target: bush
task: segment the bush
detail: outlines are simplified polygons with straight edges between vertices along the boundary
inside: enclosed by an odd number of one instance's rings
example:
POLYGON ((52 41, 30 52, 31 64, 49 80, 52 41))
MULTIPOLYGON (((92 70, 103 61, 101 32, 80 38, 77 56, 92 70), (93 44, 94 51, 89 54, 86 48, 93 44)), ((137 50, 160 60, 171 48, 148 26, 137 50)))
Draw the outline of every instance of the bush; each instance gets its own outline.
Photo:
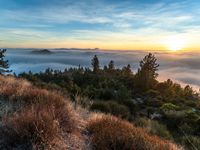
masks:
POLYGON ((91 143, 94 149, 99 150, 103 150, 101 149, 108 150, 112 150, 110 149, 119 150, 162 150, 173 150, 178 149, 176 146, 169 142, 164 140, 160 140, 157 136, 150 136, 142 129, 134 127, 133 125, 127 122, 117 118, 109 116, 103 116, 105 117, 95 119, 90 121, 87 127, 91 135, 91 143))
POLYGON ((171 135, 169 131, 167 129, 165 125, 158 123, 160 122, 155 121, 151 121, 151 128, 150 133, 166 139, 171 139, 171 135))
POLYGON ((0 138, 0 149, 4 149, 1 146, 11 146, 5 149, 11 149, 15 148, 20 145, 28 145, 28 147, 36 147, 36 149, 42 149, 51 146, 51 143, 57 138, 63 135, 60 133, 71 133, 76 130, 75 123, 75 117, 70 107, 66 102, 62 96, 54 92, 50 92, 46 90, 33 87, 25 81, 21 80, 16 80, 12 78, 0 78, 0 87, 2 87, 0 94, 3 97, 2 102, 6 104, 9 103, 12 107, 9 113, 6 112, 2 114, 3 118, 0 122, 0 138), (21 83, 18 81, 22 81, 21 83))
POLYGON ((116 116, 123 118, 128 118, 130 114, 129 108, 124 105, 118 104, 117 102, 111 101, 96 101, 96 103, 95 101, 91 107, 91 110, 95 110, 100 111, 105 113, 109 113, 116 116))
POLYGON ((134 102, 130 100, 121 100, 123 101, 119 101, 118 100, 119 104, 124 105, 129 108, 131 114, 134 115, 135 115, 137 108, 136 104, 134 104, 134 102))
POLYGON ((32 147, 35 146, 38 148, 43 148, 48 145, 49 145, 52 140, 57 136, 58 136, 61 131, 60 130, 59 123, 56 119, 53 114, 52 109, 47 109, 33 108, 33 106, 30 110, 30 108, 25 109, 19 113, 18 113, 11 117, 5 118, 4 123, 5 128, 3 134, 4 132, 4 137, 5 141, 8 145, 12 145, 14 146, 23 144, 28 143, 32 145, 32 147))
POLYGON ((152 120, 144 118, 139 118, 137 119, 136 119, 134 123, 135 125, 135 126, 144 128, 145 129, 151 134, 156 135, 165 139, 171 139, 171 135, 169 131, 167 129, 165 125, 161 124, 157 121, 152 120))
POLYGON ((6 140, 5 142, 10 144, 7 145, 18 145, 26 143, 31 143, 32 146, 41 147, 49 146, 54 139, 59 137, 60 136, 62 132, 69 133, 74 132, 72 131, 76 129, 75 128, 74 120, 72 115, 69 111, 66 105, 62 107, 58 108, 54 107, 54 105, 45 106, 33 105, 31 107, 27 107, 16 113, 12 116, 8 117, 10 116, 5 117, 3 123, 4 127, 3 134, 4 132, 4 137, 6 140))
POLYGON ((200 138, 196 136, 186 136, 188 137, 183 137, 179 139, 181 144, 185 146, 185 148, 186 146, 188 150, 195 150, 193 149, 198 150, 200 149, 200 138))
POLYGON ((146 105, 148 106, 155 107, 159 107, 163 105, 163 101, 157 98, 148 98, 145 102, 146 105))
POLYGON ((168 111, 175 111, 179 110, 179 107, 171 103, 166 103, 162 105, 161 110, 165 112, 168 111))
POLYGON ((107 113, 111 111, 110 110, 109 106, 106 102, 102 101, 95 101, 90 108, 91 110, 96 111, 97 110, 98 111, 107 113))
POLYGON ((149 121, 151 121, 145 118, 138 118, 134 121, 134 125, 137 127, 147 128, 149 125, 149 121))
POLYGON ((156 96, 160 95, 160 92, 156 90, 151 89, 149 90, 146 92, 145 91, 145 95, 150 97, 153 98, 158 97, 156 96))

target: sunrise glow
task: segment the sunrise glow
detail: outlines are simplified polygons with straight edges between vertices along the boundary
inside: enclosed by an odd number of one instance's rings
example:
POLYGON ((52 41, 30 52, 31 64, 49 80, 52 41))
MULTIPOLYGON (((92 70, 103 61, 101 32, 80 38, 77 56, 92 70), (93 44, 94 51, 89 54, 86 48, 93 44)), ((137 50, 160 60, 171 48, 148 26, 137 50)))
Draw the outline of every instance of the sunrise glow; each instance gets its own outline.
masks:
POLYGON ((169 37, 166 41, 166 48, 167 46, 168 50, 173 51, 179 51, 184 49, 186 45, 186 41, 183 39, 180 38, 182 37, 169 37))
POLYGON ((174 1, 167 2, 163 1, 151 1, 145 0, 141 2, 128 0, 126 2, 122 1, 117 2, 113 0, 101 0, 97 2, 92 0, 82 2, 69 0, 59 1, 52 0, 48 1, 30 0, 32 1, 21 0, 16 3, 11 0, 0 1, 0 12, 1 16, 0 31, 1 35, 0 42, 0 47, 11 48, 78 48, 96 48, 108 50, 165 50, 178 51, 183 49, 192 50, 199 50, 200 46, 199 42, 200 36, 200 21, 198 20, 200 11, 198 6, 200 5, 200 1, 188 1, 181 3, 174 1), (190 40, 184 40, 185 36, 190 40))

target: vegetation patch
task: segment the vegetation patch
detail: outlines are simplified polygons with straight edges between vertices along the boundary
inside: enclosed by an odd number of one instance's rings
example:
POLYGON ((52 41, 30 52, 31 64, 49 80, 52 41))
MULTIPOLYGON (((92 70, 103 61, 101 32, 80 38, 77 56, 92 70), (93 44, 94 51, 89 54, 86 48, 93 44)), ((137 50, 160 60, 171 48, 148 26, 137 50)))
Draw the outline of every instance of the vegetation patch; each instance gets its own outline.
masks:
POLYGON ((93 148, 97 150, 103 150, 101 149, 108 150, 112 150, 110 149, 119 150, 162 150, 173 150, 180 149, 168 141, 167 141, 159 139, 157 136, 151 136, 146 133, 145 130, 138 128, 135 127, 131 124, 127 122, 117 118, 109 116, 104 116, 101 118, 95 119, 90 121, 87 126, 89 131, 91 135, 91 140, 93 148))

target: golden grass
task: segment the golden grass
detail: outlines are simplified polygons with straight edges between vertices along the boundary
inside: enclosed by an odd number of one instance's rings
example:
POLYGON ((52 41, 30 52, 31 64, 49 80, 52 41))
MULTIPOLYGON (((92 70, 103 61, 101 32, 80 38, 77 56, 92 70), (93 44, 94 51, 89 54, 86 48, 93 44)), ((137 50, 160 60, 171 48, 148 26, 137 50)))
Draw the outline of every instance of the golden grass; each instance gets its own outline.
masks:
POLYGON ((0 77, 0 91, 1 101, 5 103, 11 103, 13 106, 11 112, 3 115, 2 123, 4 127, 3 131, 0 134, 3 134, 0 136, 4 136, 4 142, 8 145, 17 145, 25 143, 29 143, 38 150, 38 147, 49 147, 54 140, 63 134, 69 133, 70 134, 76 131, 76 122, 75 115, 69 104, 67 102, 62 96, 54 92, 49 92, 49 91, 31 86, 31 84, 26 81, 19 79, 15 79, 11 77, 0 77))
POLYGON ((156 136, 151 136, 146 133, 144 129, 134 127, 133 125, 126 121, 124 121, 115 117, 109 116, 103 116, 89 121, 87 128, 91 134, 91 140, 93 148, 97 150, 112 150, 110 149, 117 150, 176 150, 180 149, 175 145, 167 141, 163 140, 156 136))

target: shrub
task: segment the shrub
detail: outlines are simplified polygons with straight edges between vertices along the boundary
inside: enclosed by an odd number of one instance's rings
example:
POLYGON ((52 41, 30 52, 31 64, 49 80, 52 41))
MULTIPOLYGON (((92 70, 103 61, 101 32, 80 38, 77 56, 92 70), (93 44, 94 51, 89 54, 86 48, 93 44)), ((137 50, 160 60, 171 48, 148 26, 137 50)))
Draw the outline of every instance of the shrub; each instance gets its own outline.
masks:
POLYGON ((173 150, 178 149, 176 146, 169 142, 164 140, 160 140, 158 137, 154 136, 150 136, 142 129, 134 127, 133 125, 127 122, 117 118, 109 116, 103 116, 105 117, 95 119, 90 121, 87 127, 89 131, 91 134, 91 143, 94 149, 99 150, 103 150, 101 149, 108 150, 112 150, 110 149, 119 150, 161 150, 159 149, 166 150, 173 150))
POLYGON ((102 101, 95 101, 90 108, 90 109, 94 111, 95 110, 102 112, 108 113, 110 110, 109 106, 106 102, 102 101))
POLYGON ((4 132, 4 137, 6 140, 5 142, 9 145, 18 145, 26 143, 30 143, 33 146, 40 148, 44 147, 50 144, 50 143, 55 137, 59 135, 60 130, 59 123, 56 119, 51 109, 44 109, 36 108, 32 107, 31 109, 29 108, 25 109, 19 113, 18 113, 11 117, 5 118, 4 123, 5 128, 3 134, 4 132))
POLYGON ((124 105, 122 105, 112 101, 108 102, 108 103, 110 107, 110 113, 116 116, 123 118, 128 118, 130 114, 129 108, 124 105))
POLYGON ((134 115, 135 114, 137 109, 137 105, 135 104, 134 103, 132 100, 122 100, 124 101, 120 101, 118 102, 122 105, 124 105, 129 108, 130 112, 130 113, 134 115))
POLYGON ((54 92, 50 92, 46 90, 33 87, 25 81, 21 80, 17 80, 13 78, 4 78, 0 77, 0 87, 2 87, 2 90, 0 90, 0 94, 3 98, 2 102, 12 104, 13 108, 10 113, 4 112, 2 122, 0 122, 3 126, 3 127, 0 126, 0 145, 2 145, 1 140, 4 140, 4 146, 11 146, 11 148, 6 148, 9 149, 15 148, 19 145, 29 145, 29 147, 36 147, 36 149, 39 149, 51 146, 51 142, 63 135, 60 133, 71 133, 76 130, 75 121, 76 121, 73 112, 68 104, 61 95, 54 92), (22 81, 21 83, 18 81, 22 81))
POLYGON ((130 114, 129 108, 124 105, 120 104, 116 103, 118 102, 110 101, 96 101, 96 103, 95 101, 91 107, 91 110, 95 110, 100 111, 105 113, 109 113, 116 116, 124 118, 128 118, 130 114))
POLYGON ((156 90, 151 89, 149 90, 146 92, 145 91, 145 95, 150 97, 153 98, 158 97, 156 96, 160 95, 160 92, 156 90))
POLYGON ((144 118, 139 118, 135 120, 134 125, 138 127, 141 127, 145 129, 151 134, 156 135, 165 139, 171 139, 171 135, 169 131, 167 129, 165 125, 161 124, 157 121, 152 120, 144 118))
POLYGON ((166 111, 165 113, 164 111, 164 115, 166 119, 165 123, 166 123, 168 127, 174 130, 177 130, 177 126, 178 126, 182 123, 183 123, 184 118, 185 120, 185 112, 183 111, 166 111))
POLYGON ((186 146, 188 150, 195 150, 193 149, 198 150, 200 149, 200 138, 196 136, 186 136, 188 137, 183 137, 179 139, 181 144, 185 146, 185 148, 186 146))
POLYGON ((134 121, 134 125, 137 127, 147 128, 149 125, 149 120, 145 118, 138 118, 134 121))
MULTIPOLYGON (((38 89, 33 87, 34 88, 29 88, 19 95, 14 95, 14 94, 9 97, 11 97, 13 102, 16 103, 20 104, 19 109, 23 107, 26 107, 35 105, 39 107, 49 107, 55 110, 55 114, 54 114, 59 120, 61 124, 64 124, 68 122, 68 117, 71 113, 68 109, 67 107, 68 107, 62 96, 59 95, 53 92, 51 93, 46 90, 42 89, 38 89), (65 119, 66 117, 67 119, 65 119)), ((65 130, 69 130, 68 128, 65 130)), ((18 104, 13 104, 16 105, 18 104)))
POLYGON ((179 124, 179 129, 183 131, 185 134, 195 134, 196 130, 197 129, 192 126, 187 124, 188 123, 184 123, 180 125, 179 124))
POLYGON ((5 128, 3 132, 4 133, 4 137, 7 137, 7 143, 11 143, 15 145, 26 143, 32 143, 30 144, 37 146, 35 147, 40 147, 49 146, 51 141, 52 141, 60 135, 60 133, 65 132, 71 133, 75 129, 74 125, 74 121, 71 115, 71 114, 67 108, 60 108, 55 109, 54 105, 50 106, 44 106, 34 105, 31 107, 27 107, 16 113, 12 116, 8 116, 4 119, 3 123, 5 128))
POLYGON ((148 98, 145 102, 146 105, 148 106, 155 107, 159 107, 163 105, 163 101, 157 98, 148 98))
POLYGON ((161 110, 165 112, 168 111, 175 111, 179 110, 179 107, 171 103, 166 103, 162 105, 161 110))
POLYGON ((170 133, 167 129, 165 125, 161 124, 157 121, 151 121, 151 128, 150 133, 155 135, 159 135, 157 136, 167 139, 171 139, 171 137, 170 133))

